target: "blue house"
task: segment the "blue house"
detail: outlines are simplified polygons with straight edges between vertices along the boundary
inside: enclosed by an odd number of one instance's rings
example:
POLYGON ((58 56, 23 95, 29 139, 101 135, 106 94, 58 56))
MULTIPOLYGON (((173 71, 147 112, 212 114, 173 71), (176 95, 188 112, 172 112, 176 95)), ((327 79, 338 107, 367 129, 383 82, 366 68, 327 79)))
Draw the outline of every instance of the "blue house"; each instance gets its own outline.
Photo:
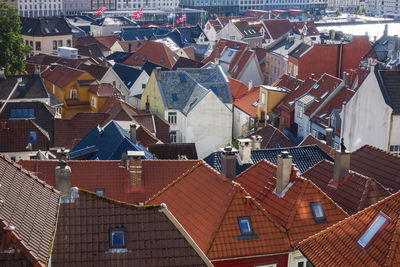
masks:
POLYGON ((69 153, 69 159, 82 160, 121 160, 123 153, 127 153, 127 151, 144 151, 146 159, 152 159, 153 157, 151 153, 142 145, 138 142, 131 139, 130 134, 126 131, 114 121, 110 121, 104 128, 97 126, 95 127, 72 148, 69 153))

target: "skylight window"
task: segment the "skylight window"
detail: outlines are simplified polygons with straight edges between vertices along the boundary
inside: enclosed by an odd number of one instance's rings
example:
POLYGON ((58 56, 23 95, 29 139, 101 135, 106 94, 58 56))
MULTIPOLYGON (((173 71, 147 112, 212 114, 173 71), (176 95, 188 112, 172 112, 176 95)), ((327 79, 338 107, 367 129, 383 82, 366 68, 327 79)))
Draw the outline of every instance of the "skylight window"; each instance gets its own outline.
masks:
POLYGON ((126 235, 125 228, 111 228, 109 232, 109 236, 110 246, 112 248, 122 248, 126 247, 126 235))
POLYGON ((105 189, 95 189, 95 193, 98 195, 103 196, 105 195, 105 189))
POLYGON ((323 114, 318 117, 320 118, 324 118, 327 114, 327 112, 323 113, 323 114))
POLYGON ((136 55, 135 57, 135 61, 137 61, 139 59, 139 55, 136 55))
POLYGON ((241 235, 237 237, 239 240, 255 238, 258 238, 259 236, 258 234, 254 234, 254 232, 252 226, 250 217, 238 217, 239 226, 241 234, 241 235))
POLYGON ((322 99, 323 99, 328 95, 329 91, 327 91, 319 98, 322 99))
POLYGON ((175 102, 177 99, 177 94, 172 94, 172 98, 175 102))
POLYGON ((313 87, 313 89, 316 89, 314 90, 318 89, 319 85, 319 84, 316 83, 313 87))
POLYGON ((57 33, 59 33, 59 30, 56 28, 54 28, 54 31, 57 33))
POLYGON ((163 58, 159 61, 162 63, 166 62, 165 61, 165 59, 163 58))
POLYGON ((30 33, 32 30, 32 28, 29 28, 27 32, 30 33))
POLYGON ((147 57, 146 55, 144 56, 143 56, 142 60, 143 62, 146 61, 147 57))
POLYGON ((231 50, 228 52, 228 56, 231 57, 233 55, 233 51, 231 50))
POLYGON ((180 75, 180 82, 185 82, 186 81, 186 77, 184 75, 180 75))
POLYGON ((50 32, 48 28, 46 28, 44 29, 47 34, 51 33, 50 32))
POLYGON ((258 103, 258 100, 256 101, 252 104, 253 107, 257 107, 258 103))
POLYGON ((312 212, 315 220, 317 224, 321 223, 325 223, 326 221, 326 217, 324 211, 322 207, 322 203, 320 202, 312 202, 311 205, 312 212))
POLYGON ((368 245, 368 244, 381 229, 382 231, 388 222, 389 218, 382 213, 380 213, 375 220, 369 227, 366 231, 358 241, 358 244, 364 248, 368 245))

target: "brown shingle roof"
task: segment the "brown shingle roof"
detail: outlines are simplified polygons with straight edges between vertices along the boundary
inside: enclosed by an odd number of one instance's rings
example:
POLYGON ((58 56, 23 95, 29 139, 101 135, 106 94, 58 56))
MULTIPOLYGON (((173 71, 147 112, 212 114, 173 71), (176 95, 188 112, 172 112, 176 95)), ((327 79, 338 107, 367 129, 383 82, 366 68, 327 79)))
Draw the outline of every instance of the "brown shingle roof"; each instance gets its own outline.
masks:
POLYGON ((52 255, 52 266, 165 266, 212 266, 203 253, 203 258, 200 257, 201 252, 188 235, 184 233, 165 206, 136 206, 102 197, 85 190, 78 190, 79 196, 73 203, 64 204, 60 205, 59 217, 57 225, 57 234, 52 255), (110 228, 124 228, 126 235, 126 248, 110 249, 109 232, 110 228))
POLYGON ((53 68, 49 68, 45 71, 42 74, 43 79, 45 79, 56 85, 61 88, 63 88, 69 84, 76 80, 83 74, 84 74, 84 71, 68 67, 66 66, 58 65, 53 68))
POLYGON ((88 91, 93 93, 100 97, 113 97, 114 92, 114 88, 111 84, 107 83, 102 83, 100 84, 92 85, 89 89, 88 91))
POLYGON ((313 182, 334 201, 350 215, 354 214, 390 195, 389 191, 380 184, 375 179, 364 176, 351 170, 338 185, 333 180, 334 163, 324 160, 314 166, 302 174, 306 178, 313 182))
POLYGON ((286 229, 292 246, 296 246, 301 241, 308 237, 325 229, 329 226, 342 220, 348 215, 312 182, 301 177, 296 177, 293 184, 287 191, 283 197, 279 197, 273 193, 276 186, 276 173, 277 169, 275 165, 265 160, 262 160, 257 163, 238 176, 236 180, 253 196, 280 225, 286 229), (317 224, 313 216, 311 205, 312 202, 321 202, 326 218, 326 222, 317 224))
POLYGON ((121 37, 118 35, 108 35, 106 36, 98 36, 94 37, 97 41, 106 47, 110 49, 115 43, 116 42, 121 40, 121 37))
POLYGON ((400 240, 399 236, 400 232, 400 223, 399 219, 400 211, 400 192, 397 193, 350 217, 318 234, 307 239, 300 243, 299 248, 315 266, 400 266, 400 240), (370 240, 365 248, 361 247, 358 242, 362 235, 366 232, 370 225, 378 215, 383 213, 390 218, 387 225, 370 240))
POLYGON ((48 263, 56 225, 59 199, 59 192, 36 177, 27 172, 18 165, 0 155, 0 198, 2 201, 0 211, 0 219, 3 224, 16 227, 13 231, 21 240, 19 244, 21 250, 31 262, 31 264, 40 263, 40 266, 44 266, 48 263))
POLYGON ((238 108, 246 113, 250 116, 254 116, 253 117, 257 116, 257 106, 252 105, 257 102, 259 98, 260 90, 260 86, 255 86, 257 87, 254 87, 234 103, 234 107, 238 108))
POLYGON ((152 204, 165 203, 206 255, 211 259, 221 259, 288 252, 290 248, 289 241, 283 228, 278 225, 261 207, 256 201, 247 194, 242 187, 214 170, 201 160, 199 163, 153 197, 148 203, 152 204), (237 217, 249 216, 255 232, 259 237, 245 240, 238 240, 241 233, 237 217))
POLYGON ((151 153, 156 156, 157 159, 178 159, 182 156, 186 156, 188 160, 189 159, 193 159, 197 160, 198 159, 196 147, 194 143, 173 143, 169 144, 157 144, 149 145, 148 149, 150 153, 151 153))
POLYGON ((280 148, 281 147, 291 147, 295 146, 292 141, 291 141, 277 128, 276 128, 269 124, 268 123, 265 127, 258 130, 252 134, 247 137, 248 138, 249 138, 253 135, 260 135, 263 139, 261 143, 261 149, 277 148, 278 143, 280 148))
POLYGON ((335 157, 335 150, 334 148, 329 146, 323 141, 318 139, 312 135, 311 134, 307 136, 298 146, 303 146, 316 145, 333 158, 335 157))
POLYGON ((109 67, 106 67, 98 65, 90 64, 92 65, 80 64, 78 68, 79 69, 85 71, 89 73, 96 79, 99 81, 102 79, 109 69, 109 67))
POLYGON ((264 27, 267 29, 270 34, 269 38, 273 39, 277 39, 292 29, 292 25, 290 21, 289 20, 281 19, 273 19, 271 20, 263 20, 264 27))
POLYGON ((131 53, 135 52, 141 48, 147 41, 148 40, 132 40, 130 41, 119 41, 119 43, 122 48, 124 52, 133 52, 131 53), (132 46, 130 46, 131 50, 132 51, 129 51, 129 44, 132 46))

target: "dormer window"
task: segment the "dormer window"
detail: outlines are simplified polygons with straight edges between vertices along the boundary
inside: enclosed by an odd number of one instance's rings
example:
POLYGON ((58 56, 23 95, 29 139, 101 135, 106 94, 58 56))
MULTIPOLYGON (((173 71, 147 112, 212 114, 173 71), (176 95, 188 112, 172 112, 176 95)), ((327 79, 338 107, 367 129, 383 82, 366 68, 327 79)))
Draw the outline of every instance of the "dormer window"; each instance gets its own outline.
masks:
POLYGON ((381 212, 370 225, 366 231, 357 242, 361 247, 365 248, 374 237, 381 231, 385 228, 388 223, 389 223, 390 219, 388 216, 381 212))
POLYGON ((95 193, 98 195, 103 196, 105 195, 105 189, 95 189, 95 193))
POLYGON ((238 219, 241 235, 237 237, 239 240, 246 239, 258 238, 259 236, 258 234, 254 234, 252 226, 250 217, 239 217, 238 219))
POLYGON ((317 224, 324 223, 326 222, 326 217, 323 209, 322 204, 321 202, 312 202, 311 205, 312 212, 314 217, 315 221, 317 224))
POLYGON ((109 233, 109 240, 110 248, 125 248, 126 246, 126 235, 125 228, 110 228, 109 233))

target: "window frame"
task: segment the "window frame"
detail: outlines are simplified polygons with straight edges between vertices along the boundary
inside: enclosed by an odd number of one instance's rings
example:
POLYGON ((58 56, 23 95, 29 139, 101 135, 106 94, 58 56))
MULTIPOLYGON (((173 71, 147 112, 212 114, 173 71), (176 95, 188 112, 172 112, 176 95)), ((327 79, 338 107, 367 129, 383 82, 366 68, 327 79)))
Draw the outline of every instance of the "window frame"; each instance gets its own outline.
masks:
POLYGON ((35 41, 35 50, 37 51, 41 51, 41 41, 35 41))
POLYGON ((77 100, 78 98, 78 93, 77 89, 70 89, 70 99, 74 99, 77 100), (73 98, 73 92, 75 92, 76 98, 73 98))
POLYGON ((177 123, 177 112, 168 112, 168 120, 169 124, 176 125, 177 123))
POLYGON ((371 243, 372 244, 374 240, 378 238, 379 236, 384 230, 387 226, 388 224, 392 222, 392 219, 387 215, 381 211, 380 211, 359 236, 359 237, 356 242, 357 246, 364 250, 368 249, 371 243), (362 237, 371 229, 372 225, 376 222, 379 217, 380 216, 381 216, 385 218, 386 220, 378 230, 370 239, 366 244, 365 246, 362 246, 359 242, 362 237))
POLYGON ((105 196, 105 189, 103 188, 96 188, 95 191, 96 194, 100 196, 105 196), (99 192, 102 192, 102 194, 99 194, 99 192))
POLYGON ((242 217, 237 217, 238 221, 239 228, 241 235, 236 237, 239 240, 249 239, 258 238, 259 236, 259 235, 254 233, 254 231, 251 220, 250 216, 240 216, 242 217), (241 221, 243 220, 247 220, 248 222, 249 227, 251 231, 249 232, 245 232, 243 231, 241 221))
POLYGON ((97 108, 97 98, 94 96, 92 96, 91 101, 91 105, 95 108, 97 108))
POLYGON ((57 45, 57 40, 53 40, 53 50, 57 50, 58 46, 57 45))
POLYGON ((114 228, 110 228, 109 231, 109 247, 112 248, 125 248, 127 247, 126 236, 126 231, 125 227, 118 227, 114 228), (112 234, 115 232, 123 232, 123 238, 124 244, 122 245, 113 245, 112 238, 112 234))
POLYGON ((175 131, 171 131, 169 134, 170 143, 177 143, 177 132, 175 131))
POLYGON ((322 205, 322 203, 321 201, 317 201, 315 202, 311 202, 310 205, 315 222, 318 224, 326 223, 327 222, 326 217, 326 215, 322 205), (317 218, 316 214, 316 210, 315 212, 314 207, 318 207, 316 206, 320 205, 323 216, 317 218))

